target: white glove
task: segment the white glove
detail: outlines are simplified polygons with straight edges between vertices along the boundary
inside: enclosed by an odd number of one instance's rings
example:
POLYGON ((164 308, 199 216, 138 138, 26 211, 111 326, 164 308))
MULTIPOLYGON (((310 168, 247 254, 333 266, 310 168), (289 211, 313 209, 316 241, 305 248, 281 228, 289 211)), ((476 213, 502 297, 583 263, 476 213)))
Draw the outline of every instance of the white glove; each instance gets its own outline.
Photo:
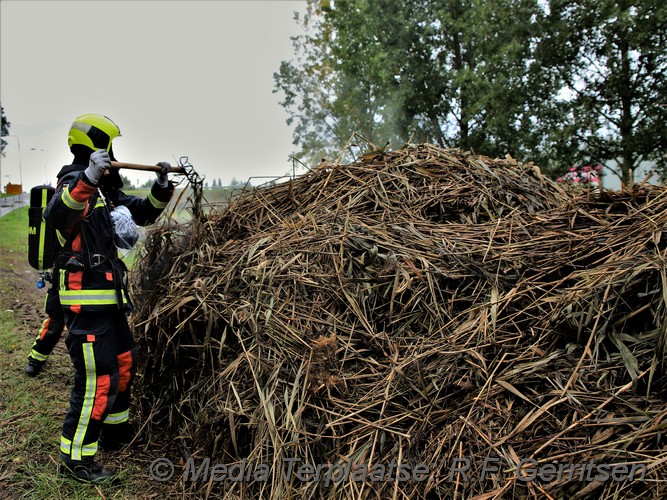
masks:
POLYGON ((107 151, 101 149, 93 152, 90 157, 89 164, 84 173, 93 184, 97 185, 103 174, 105 169, 111 168, 111 160, 107 151))
POLYGON ((157 184, 161 187, 165 188, 168 184, 168 173, 171 169, 171 165, 167 162, 161 162, 156 165, 161 167, 161 170, 157 174, 158 179, 157 180, 157 184))

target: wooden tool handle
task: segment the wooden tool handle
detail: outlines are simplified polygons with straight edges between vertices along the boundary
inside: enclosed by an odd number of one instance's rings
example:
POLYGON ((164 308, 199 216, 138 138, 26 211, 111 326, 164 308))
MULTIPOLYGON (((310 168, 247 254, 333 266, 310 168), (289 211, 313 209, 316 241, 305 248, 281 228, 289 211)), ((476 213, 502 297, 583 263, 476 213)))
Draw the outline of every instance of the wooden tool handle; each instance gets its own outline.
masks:
MULTIPOLYGON (((120 168, 136 170, 140 170, 158 172, 161 170, 161 167, 156 165, 147 165, 130 163, 114 161, 111 161, 111 168, 120 168)), ((183 167, 177 166, 172 166, 169 172, 172 173, 180 173, 184 172, 183 167)))

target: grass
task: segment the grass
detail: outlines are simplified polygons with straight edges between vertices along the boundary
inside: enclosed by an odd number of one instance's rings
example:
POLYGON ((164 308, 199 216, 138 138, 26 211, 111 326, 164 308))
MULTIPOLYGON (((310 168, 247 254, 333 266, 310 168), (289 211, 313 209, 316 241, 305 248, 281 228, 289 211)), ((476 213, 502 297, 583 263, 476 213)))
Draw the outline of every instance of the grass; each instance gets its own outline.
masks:
POLYGON ((0 218, 0 335, 0 444, 0 499, 9 498, 43 499, 144 498, 155 495, 155 488, 161 485, 149 482, 147 462, 150 451, 142 453, 124 451, 98 454, 98 459, 117 473, 120 483, 112 485, 93 486, 60 477, 57 472, 59 462, 58 447, 62 423, 68 406, 73 374, 70 361, 63 341, 59 342, 39 377, 29 378, 22 372, 34 339, 43 318, 42 306, 45 292, 36 288, 37 273, 27 265, 27 209, 20 208, 0 218))
POLYGON ((27 216, 27 207, 22 207, 11 212, 0 218, 0 235, 2 235, 0 246, 3 252, 15 252, 27 255, 27 231, 28 227, 27 216))
MULTIPOLYGON (((62 423, 68 407, 73 375, 70 360, 63 341, 59 342, 39 377, 31 378, 22 373, 39 326, 44 318, 43 305, 45 290, 36 289, 37 272, 27 264, 27 208, 19 208, 0 218, 0 499, 91 499, 105 498, 110 499, 166 497, 178 487, 178 479, 165 483, 159 483, 149 477, 149 465, 153 459, 168 456, 173 453, 157 443, 152 442, 143 449, 110 453, 98 452, 97 460, 115 471, 120 481, 112 485, 95 486, 82 484, 59 476, 57 471, 59 463, 58 448, 62 423)), ((179 221, 186 220, 190 217, 184 207, 188 193, 181 198, 175 210, 172 205, 178 198, 179 191, 165 211, 179 221)), ((221 190, 206 193, 207 200, 213 205, 224 205, 229 194, 221 190)), ((136 253, 133 249, 124 259, 131 269, 136 253)), ((126 194, 145 195, 143 191, 131 191, 126 194)))

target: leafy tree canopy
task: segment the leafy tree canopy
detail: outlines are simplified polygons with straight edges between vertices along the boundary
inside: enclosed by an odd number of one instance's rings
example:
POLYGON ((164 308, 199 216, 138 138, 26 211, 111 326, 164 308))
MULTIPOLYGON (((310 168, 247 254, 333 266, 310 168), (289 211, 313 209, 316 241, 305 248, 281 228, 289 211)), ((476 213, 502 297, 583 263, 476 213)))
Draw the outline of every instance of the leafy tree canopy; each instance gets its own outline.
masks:
POLYGON ((405 142, 431 142, 444 146, 455 146, 493 156, 509 154, 523 161, 533 160, 558 173, 578 162, 614 164, 626 183, 642 160, 650 160, 665 169, 665 102, 667 8, 658 0, 623 1, 603 0, 426 0, 417 3, 397 0, 309 1, 306 15, 296 18, 306 33, 293 39, 296 59, 282 62, 274 78, 290 123, 294 125, 295 156, 315 165, 324 157, 335 160, 356 132, 378 147, 399 147, 405 142))
MULTIPOLYGON (((11 123, 7 119, 4 110, 4 108, 0 105, 1 126, 0 131, 0 137, 4 136, 9 135, 9 130, 11 123)), ((4 139, 0 139, 0 154, 3 158, 5 155, 5 149, 8 143, 4 139)))

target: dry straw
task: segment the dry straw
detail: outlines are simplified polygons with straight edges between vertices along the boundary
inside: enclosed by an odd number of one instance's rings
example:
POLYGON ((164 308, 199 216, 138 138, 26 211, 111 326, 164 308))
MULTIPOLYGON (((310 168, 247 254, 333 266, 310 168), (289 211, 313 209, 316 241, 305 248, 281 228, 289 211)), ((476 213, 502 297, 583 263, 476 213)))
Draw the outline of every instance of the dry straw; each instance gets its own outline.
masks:
POLYGON ((264 463, 273 466, 269 481, 201 483, 174 482, 174 490, 236 498, 661 498, 667 492, 665 436, 667 409, 663 388, 667 278, 663 232, 667 218, 667 191, 652 186, 573 198, 531 165, 427 145, 410 145, 399 151, 367 154, 352 164, 324 166, 288 182, 245 191, 226 208, 190 225, 158 227, 147 243, 134 291, 137 310, 134 319, 141 345, 140 410, 152 433, 179 442, 183 456, 209 457, 216 463, 264 463), (427 464, 432 471, 427 481, 356 482, 348 478, 331 485, 287 477, 284 460, 296 457, 313 464, 427 464), (599 480, 574 477, 524 481, 516 466, 529 458, 543 464, 631 464, 645 469, 645 479, 599 480), (467 475, 451 471, 456 458, 469 460, 467 475), (482 475, 486 458, 498 469, 482 475))

